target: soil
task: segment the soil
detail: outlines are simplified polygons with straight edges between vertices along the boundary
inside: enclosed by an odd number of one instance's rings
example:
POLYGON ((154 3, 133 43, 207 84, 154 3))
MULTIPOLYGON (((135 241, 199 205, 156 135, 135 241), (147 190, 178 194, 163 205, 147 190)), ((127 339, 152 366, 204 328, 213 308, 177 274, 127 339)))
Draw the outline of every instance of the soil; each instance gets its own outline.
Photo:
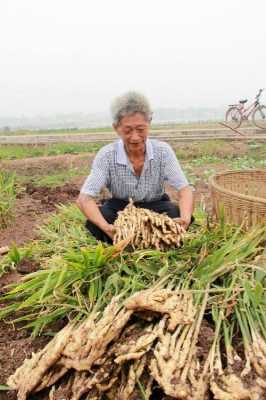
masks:
MULTIPOLYGON (((15 282, 17 282, 21 279, 22 275, 16 270, 12 270, 7 273, 2 275, 0 278, 0 296, 5 294, 7 290, 7 286, 15 282)), ((1 302, 0 304, 0 309, 1 307, 1 302)), ((1 336, 1 331, 0 333, 0 338, 1 336)))
MULTIPOLYGON (((44 336, 33 339, 30 337, 25 337, 20 338, 17 336, 13 339, 5 340, 0 342, 0 360, 1 383, 5 383, 8 377, 15 372, 15 371, 22 363, 25 359, 31 357, 32 352, 36 352, 40 350, 49 342, 50 338, 44 336)), ((16 400, 17 397, 15 391, 10 391, 6 392, 0 392, 0 400, 16 400)))
POLYGON ((214 331, 212 326, 205 320, 203 320, 200 329, 197 346, 197 354, 200 360, 204 362, 206 360, 211 347, 214 339, 214 331))
POLYGON ((44 207, 45 211, 51 212, 55 210, 57 204, 64 204, 77 198, 79 193, 79 189, 76 185, 68 183, 60 187, 51 188, 44 186, 40 187, 36 187, 30 183, 26 185, 26 193, 31 196, 34 200, 38 200, 40 203, 40 205, 44 207))
POLYGON ((58 204, 64 204, 75 201, 78 195, 80 187, 80 183, 78 180, 77 183, 67 183, 62 186, 53 188, 47 187, 38 187, 30 183, 26 185, 25 189, 16 200, 13 217, 9 225, 6 229, 0 230, 0 242, 1 246, 11 245, 14 241, 18 246, 36 237, 36 228, 45 221, 50 212, 54 212, 58 204))
POLYGON ((40 267, 38 263, 35 261, 29 258, 24 257, 16 266, 16 271, 17 271, 22 274, 26 274, 37 271, 39 268, 40 267))

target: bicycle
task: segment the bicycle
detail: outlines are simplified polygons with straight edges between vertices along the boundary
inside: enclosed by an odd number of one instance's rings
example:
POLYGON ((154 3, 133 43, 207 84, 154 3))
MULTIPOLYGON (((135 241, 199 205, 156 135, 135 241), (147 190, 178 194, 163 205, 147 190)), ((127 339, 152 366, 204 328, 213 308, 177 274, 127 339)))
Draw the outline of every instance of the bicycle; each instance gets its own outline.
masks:
POLYGON ((261 129, 266 129, 266 105, 260 104, 259 99, 264 89, 259 89, 259 91, 255 98, 254 102, 246 108, 244 107, 248 100, 240 100, 238 104, 230 104, 225 116, 226 122, 228 126, 234 129, 239 128, 241 124, 244 120, 248 120, 251 115, 253 124, 257 127, 261 129))

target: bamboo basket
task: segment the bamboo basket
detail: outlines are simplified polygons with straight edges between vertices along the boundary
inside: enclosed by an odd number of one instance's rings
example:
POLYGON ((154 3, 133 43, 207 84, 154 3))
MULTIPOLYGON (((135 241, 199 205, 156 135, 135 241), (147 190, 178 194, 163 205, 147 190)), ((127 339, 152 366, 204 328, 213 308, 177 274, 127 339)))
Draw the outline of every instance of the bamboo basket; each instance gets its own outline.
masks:
POLYGON ((266 224, 266 170, 261 170, 257 169, 255 170, 229 171, 217 174, 210 178, 210 186, 212 195, 213 209, 213 215, 217 218, 224 214, 225 220, 226 222, 236 224, 243 224, 244 229, 248 230, 251 226, 259 224, 266 224))

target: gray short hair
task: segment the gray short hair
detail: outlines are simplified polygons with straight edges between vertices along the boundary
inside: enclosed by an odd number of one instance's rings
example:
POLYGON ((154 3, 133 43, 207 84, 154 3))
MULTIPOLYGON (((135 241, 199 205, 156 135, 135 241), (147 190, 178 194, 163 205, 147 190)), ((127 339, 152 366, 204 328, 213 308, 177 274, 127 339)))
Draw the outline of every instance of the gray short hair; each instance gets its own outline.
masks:
POLYGON ((134 91, 130 91, 114 99, 111 105, 111 112, 114 124, 118 124, 123 117, 137 113, 141 113, 147 121, 150 121, 152 116, 150 105, 146 97, 140 93, 134 91))

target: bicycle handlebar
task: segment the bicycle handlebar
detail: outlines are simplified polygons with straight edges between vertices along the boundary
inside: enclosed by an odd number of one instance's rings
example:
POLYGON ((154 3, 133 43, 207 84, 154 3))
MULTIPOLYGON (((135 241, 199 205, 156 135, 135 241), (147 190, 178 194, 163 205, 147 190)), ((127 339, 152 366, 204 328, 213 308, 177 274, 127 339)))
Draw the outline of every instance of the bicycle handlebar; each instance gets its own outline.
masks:
POLYGON ((263 88, 261 89, 259 89, 259 93, 256 95, 256 99, 260 99, 259 98, 261 94, 265 89, 263 88))

